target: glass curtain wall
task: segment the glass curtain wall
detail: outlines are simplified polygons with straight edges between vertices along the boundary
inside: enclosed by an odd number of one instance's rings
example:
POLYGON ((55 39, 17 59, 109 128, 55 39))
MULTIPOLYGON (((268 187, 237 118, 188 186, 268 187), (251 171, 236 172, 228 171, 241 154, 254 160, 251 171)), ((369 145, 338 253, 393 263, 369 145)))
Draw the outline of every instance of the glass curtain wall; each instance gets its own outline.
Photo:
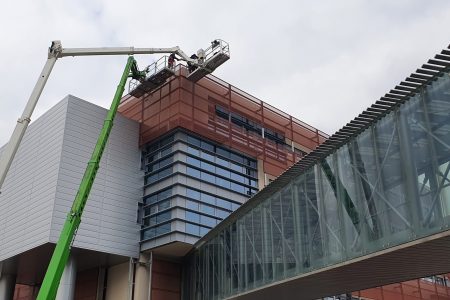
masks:
POLYGON ((279 191, 255 205, 252 210, 236 220, 200 246, 189 256, 189 280, 185 281, 185 299, 221 299, 290 277, 344 261, 448 229, 450 221, 450 77, 446 73, 412 98, 305 172, 300 174, 279 191))

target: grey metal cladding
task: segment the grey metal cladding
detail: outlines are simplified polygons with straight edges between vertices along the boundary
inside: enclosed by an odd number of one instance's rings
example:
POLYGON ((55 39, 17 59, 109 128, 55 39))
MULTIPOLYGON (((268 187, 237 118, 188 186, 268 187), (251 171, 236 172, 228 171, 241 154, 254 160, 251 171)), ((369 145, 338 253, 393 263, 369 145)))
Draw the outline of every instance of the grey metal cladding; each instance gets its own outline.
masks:
MULTIPOLYGON (((74 246, 109 253, 127 256, 137 257, 139 252, 139 232, 140 226, 136 223, 137 215, 137 204, 142 197, 142 181, 143 175, 140 170, 139 131, 139 124, 119 115, 115 119, 111 134, 100 164, 100 168, 93 186, 83 215, 82 222, 75 239, 74 246)), ((70 96, 62 151, 59 176, 51 227, 50 241, 55 242, 58 236, 76 193, 87 163, 89 159, 103 124, 103 120, 107 113, 105 109, 80 99, 70 96)))
MULTIPOLYGON (((56 242, 66 216, 69 211, 106 114, 106 109, 69 95, 30 125, 27 131, 6 179, 0 198, 0 261, 49 242, 56 242)), ((136 257, 139 252, 139 227, 136 223, 137 202, 142 198, 143 175, 140 170, 140 153, 138 146, 139 124, 118 115, 102 160, 99 171, 90 195, 74 245, 77 247, 115 254, 136 257)))
POLYGON ((48 242, 49 238, 50 226, 59 168, 67 107, 69 97, 66 97, 30 125, 19 148, 5 181, 0 198, 0 261, 48 242))

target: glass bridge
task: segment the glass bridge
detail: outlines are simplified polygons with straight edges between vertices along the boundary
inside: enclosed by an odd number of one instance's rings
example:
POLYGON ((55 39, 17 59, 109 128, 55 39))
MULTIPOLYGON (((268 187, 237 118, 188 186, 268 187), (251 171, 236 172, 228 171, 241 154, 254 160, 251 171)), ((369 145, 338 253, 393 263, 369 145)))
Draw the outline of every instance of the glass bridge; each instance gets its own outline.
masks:
MULTIPOLYGON (((189 267, 186 271, 184 293, 186 299, 247 299, 255 291, 260 291, 259 299, 266 299, 263 292, 279 284, 327 271, 339 266, 343 268, 355 260, 362 264, 366 258, 379 257, 381 262, 384 253, 415 241, 419 244, 437 233, 446 236, 450 228, 450 50, 445 49, 331 137, 324 143, 256 195, 197 243, 188 258, 189 267)), ((367 282, 365 288, 392 282, 387 281, 367 282)), ((325 289, 314 294, 316 298, 330 296, 325 289)), ((421 252, 421 259, 428 260, 433 253, 421 252)), ((415 275, 425 276, 436 269, 428 269, 415 275)), ((291 299, 310 299, 297 294, 291 294, 291 299)), ((403 274, 414 269, 405 262, 403 274)), ((363 269, 354 268, 354 279, 358 277, 358 271, 363 269)), ((391 258, 385 269, 397 261, 391 258)), ((339 272, 334 272, 335 279, 339 277, 339 272)), ((416 263, 411 256, 410 265, 416 263)))

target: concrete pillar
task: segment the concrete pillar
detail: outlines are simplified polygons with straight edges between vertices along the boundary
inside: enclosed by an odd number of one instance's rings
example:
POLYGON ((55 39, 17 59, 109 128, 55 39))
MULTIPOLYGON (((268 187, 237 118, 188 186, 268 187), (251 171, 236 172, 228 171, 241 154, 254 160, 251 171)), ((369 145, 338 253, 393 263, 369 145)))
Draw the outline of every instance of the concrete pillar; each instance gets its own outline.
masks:
POLYGON ((149 294, 151 286, 150 287, 151 273, 151 258, 150 254, 141 253, 138 261, 136 265, 136 272, 134 290, 134 300, 146 300, 150 299, 149 294))
POLYGON ((129 274, 129 263, 127 262, 117 265, 108 268, 107 275, 107 282, 106 295, 105 300, 128 300, 129 274))
POLYGON ((12 300, 14 296, 15 285, 16 277, 15 275, 5 274, 4 275, 3 268, 3 262, 0 262, 0 299, 8 300, 12 300))
POLYGON ((59 286, 57 294, 55 300, 73 300, 74 296, 76 277, 76 263, 75 258, 71 255, 65 267, 59 286))

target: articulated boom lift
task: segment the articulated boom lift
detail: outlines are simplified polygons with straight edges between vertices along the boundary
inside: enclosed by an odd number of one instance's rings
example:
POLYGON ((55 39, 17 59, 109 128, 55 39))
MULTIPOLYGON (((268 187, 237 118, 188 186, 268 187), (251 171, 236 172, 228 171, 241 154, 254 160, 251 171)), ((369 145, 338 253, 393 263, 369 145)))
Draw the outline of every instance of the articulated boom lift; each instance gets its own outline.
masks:
POLYGON ((81 221, 82 214, 96 175, 104 149, 107 143, 127 80, 129 77, 138 82, 129 93, 138 97, 161 86, 168 78, 174 74, 174 65, 168 66, 166 57, 162 65, 160 60, 140 71, 132 54, 144 54, 167 53, 180 55, 181 59, 196 68, 187 77, 195 82, 211 72, 229 58, 229 51, 228 44, 220 40, 213 40, 208 52, 201 50, 202 56, 195 58, 188 57, 179 47, 167 48, 136 48, 132 47, 114 48, 76 48, 68 49, 62 48, 60 41, 53 41, 49 49, 47 61, 34 88, 22 115, 19 119, 9 142, 6 147, 0 160, 0 190, 25 132, 36 104, 54 65, 57 59, 68 56, 113 55, 130 55, 121 78, 91 157, 88 163, 76 196, 65 222, 50 262, 37 298, 39 300, 54 300, 56 296, 61 277, 70 254, 70 249, 81 221))

